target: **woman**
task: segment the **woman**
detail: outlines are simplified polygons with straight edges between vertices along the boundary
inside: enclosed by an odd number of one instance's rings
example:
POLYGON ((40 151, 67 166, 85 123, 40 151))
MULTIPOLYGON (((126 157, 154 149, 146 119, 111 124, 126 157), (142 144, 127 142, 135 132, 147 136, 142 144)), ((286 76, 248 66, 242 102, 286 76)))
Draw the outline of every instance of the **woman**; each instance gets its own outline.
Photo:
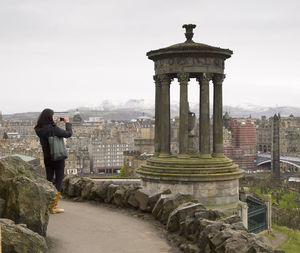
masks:
POLYGON ((55 182, 54 184, 58 192, 56 198, 55 203, 51 211, 53 213, 63 213, 64 209, 59 209, 57 205, 60 197, 62 182, 64 175, 65 159, 57 161, 51 161, 50 149, 48 139, 52 135, 63 138, 68 138, 72 136, 72 126, 69 122, 68 118, 63 118, 57 117, 55 123, 53 119, 54 112, 50 109, 44 109, 41 113, 37 121, 37 123, 34 129, 39 138, 40 138, 40 142, 42 147, 44 158, 44 162, 46 170, 46 176, 48 181, 52 182, 55 174, 55 182), (61 129, 56 125, 60 120, 62 118, 66 125, 66 130, 61 129))

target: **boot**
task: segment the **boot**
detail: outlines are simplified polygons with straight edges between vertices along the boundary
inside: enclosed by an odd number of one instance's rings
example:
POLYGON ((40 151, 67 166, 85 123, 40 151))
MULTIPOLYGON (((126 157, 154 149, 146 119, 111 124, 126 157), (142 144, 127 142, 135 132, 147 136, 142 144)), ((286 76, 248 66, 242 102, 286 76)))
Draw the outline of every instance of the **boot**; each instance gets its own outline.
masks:
POLYGON ((51 211, 52 214, 59 213, 64 213, 64 209, 62 209, 58 208, 58 202, 61 194, 59 191, 56 196, 55 202, 53 207, 51 211))

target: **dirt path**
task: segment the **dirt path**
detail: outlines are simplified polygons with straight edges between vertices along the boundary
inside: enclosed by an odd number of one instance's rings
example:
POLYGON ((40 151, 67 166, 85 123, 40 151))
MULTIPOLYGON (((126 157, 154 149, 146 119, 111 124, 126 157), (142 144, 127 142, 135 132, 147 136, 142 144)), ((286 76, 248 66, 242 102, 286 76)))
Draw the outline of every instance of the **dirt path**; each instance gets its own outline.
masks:
POLYGON ((272 246, 274 249, 284 243, 288 238, 288 236, 287 235, 283 233, 273 229, 273 233, 275 236, 273 240, 271 238, 270 242, 272 246))
POLYGON ((272 230, 272 236, 269 236, 264 233, 262 233, 262 237, 263 235, 267 241, 274 249, 276 248, 285 242, 288 238, 289 237, 285 234, 277 230, 273 229, 272 230))
POLYGON ((162 232, 153 224, 140 218, 134 217, 138 215, 118 209, 109 207, 105 205, 86 202, 82 203, 65 200, 60 200, 60 207, 65 209, 65 214, 59 214, 51 215, 47 231, 47 240, 49 247, 49 253, 80 253, 84 252, 103 253, 131 253, 135 252, 144 253, 174 253, 179 251, 170 246, 166 240, 162 232))

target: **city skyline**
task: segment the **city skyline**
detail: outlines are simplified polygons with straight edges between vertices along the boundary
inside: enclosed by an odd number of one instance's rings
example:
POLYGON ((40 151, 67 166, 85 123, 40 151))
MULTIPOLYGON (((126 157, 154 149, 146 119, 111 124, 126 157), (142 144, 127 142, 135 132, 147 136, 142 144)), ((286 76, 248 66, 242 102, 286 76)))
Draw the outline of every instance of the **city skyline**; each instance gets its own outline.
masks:
MULTIPOLYGON (((146 58, 146 52, 185 41, 182 26, 186 23, 196 23, 194 41, 233 50, 233 56, 226 61, 225 72, 227 76, 224 82, 224 105, 253 104, 271 106, 288 106, 299 107, 298 98, 300 93, 298 69, 300 54, 297 46, 300 42, 298 31, 300 20, 297 11, 300 6, 298 1, 259 1, 243 2, 231 0, 225 3, 218 1, 191 1, 187 4, 180 1, 113 1, 108 2, 88 1, 42 1, 33 0, 25 1, 1 1, 0 6, 0 49, 1 53, 0 66, 0 79, 2 90, 0 94, 0 110, 5 114, 20 112, 39 111, 46 107, 61 111, 82 106, 98 106, 105 100, 127 101, 132 98, 154 101, 153 62, 146 58)), ((189 97, 191 102, 198 102, 199 88, 193 79, 189 86, 189 97)), ((174 81, 171 86, 171 100, 178 101, 179 93, 178 82, 174 81)))

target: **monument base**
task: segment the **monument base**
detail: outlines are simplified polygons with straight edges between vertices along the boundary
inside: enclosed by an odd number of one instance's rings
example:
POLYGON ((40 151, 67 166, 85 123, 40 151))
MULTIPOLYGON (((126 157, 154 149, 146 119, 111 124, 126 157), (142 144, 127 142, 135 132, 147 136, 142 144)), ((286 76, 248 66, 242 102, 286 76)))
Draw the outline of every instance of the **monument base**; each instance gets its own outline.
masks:
POLYGON ((208 208, 212 209, 214 208, 226 210, 235 210, 238 204, 239 198, 239 178, 243 176, 243 170, 239 169, 237 165, 232 163, 230 159, 226 157, 212 157, 208 158, 192 157, 185 157, 172 155, 168 157, 153 157, 147 160, 146 164, 141 166, 137 171, 140 175, 142 180, 142 185, 150 191, 154 193, 166 189, 170 189, 172 193, 185 193, 192 194, 197 200, 208 208))

